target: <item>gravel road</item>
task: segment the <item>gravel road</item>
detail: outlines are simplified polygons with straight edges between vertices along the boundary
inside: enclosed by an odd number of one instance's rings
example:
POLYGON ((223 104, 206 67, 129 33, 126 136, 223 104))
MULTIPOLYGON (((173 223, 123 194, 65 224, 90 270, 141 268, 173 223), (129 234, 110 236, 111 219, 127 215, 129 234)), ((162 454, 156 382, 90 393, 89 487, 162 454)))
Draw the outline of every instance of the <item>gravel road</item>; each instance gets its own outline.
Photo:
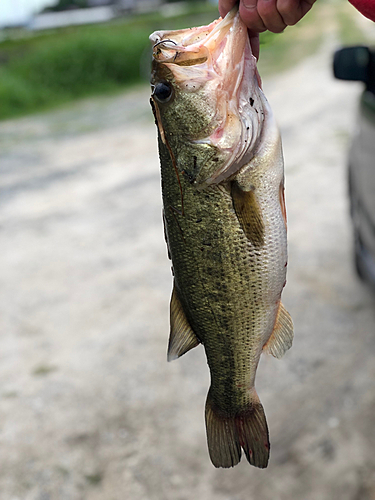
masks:
POLYGON ((354 124, 355 102, 361 87, 332 80, 330 64, 333 45, 327 41, 320 52, 285 74, 266 80, 263 85, 280 124, 285 152, 289 242, 288 280, 283 299, 295 322, 295 344, 281 361, 263 355, 258 372, 257 390, 264 405, 270 429, 271 461, 267 470, 255 470, 244 460, 232 470, 215 470, 208 459, 203 414, 209 377, 203 349, 199 347, 173 363, 166 363, 169 298, 172 280, 163 237, 156 132, 148 105, 148 88, 142 88, 117 96, 85 101, 56 111, 0 123, 0 249, 0 500, 375 500, 375 297, 357 278, 353 269, 345 167, 348 138, 354 124))

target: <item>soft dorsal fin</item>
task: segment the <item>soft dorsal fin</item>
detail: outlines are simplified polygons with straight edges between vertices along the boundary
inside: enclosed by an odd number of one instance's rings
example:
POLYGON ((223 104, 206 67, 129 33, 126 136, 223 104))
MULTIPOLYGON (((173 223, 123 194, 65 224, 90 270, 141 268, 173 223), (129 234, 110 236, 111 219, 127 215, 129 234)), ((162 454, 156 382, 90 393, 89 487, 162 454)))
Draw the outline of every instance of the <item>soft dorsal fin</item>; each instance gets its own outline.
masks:
POLYGON ((182 308, 181 303, 177 295, 175 285, 173 287, 170 305, 170 333, 167 360, 171 361, 181 356, 191 349, 197 346, 200 342, 190 325, 182 308))
POLYGON ((267 342, 263 347, 264 351, 272 355, 277 358, 281 358, 285 353, 292 345, 293 338, 294 334, 293 327, 293 322, 290 315, 280 301, 279 306, 278 313, 276 319, 275 325, 271 336, 267 342))

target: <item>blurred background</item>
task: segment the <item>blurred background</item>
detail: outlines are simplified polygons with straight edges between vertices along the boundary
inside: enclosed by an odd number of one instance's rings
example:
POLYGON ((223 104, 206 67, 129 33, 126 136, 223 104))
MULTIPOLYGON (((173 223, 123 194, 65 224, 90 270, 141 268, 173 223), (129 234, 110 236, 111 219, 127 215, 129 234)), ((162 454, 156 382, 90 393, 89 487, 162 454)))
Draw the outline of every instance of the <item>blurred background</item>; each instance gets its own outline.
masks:
POLYGON ((210 378, 201 346, 171 364, 166 362, 170 296, 172 280, 162 229, 160 184, 155 125, 149 107, 148 75, 150 59, 149 34, 156 29, 173 29, 209 23, 218 16, 215 2, 166 2, 146 0, 74 0, 44 1, 1 0, 0 11, 0 467, 0 500, 267 500, 375 500, 375 296, 357 277, 353 263, 353 242, 347 191, 347 149, 355 127, 358 102, 363 84, 335 81, 331 73, 333 52, 342 45, 375 43, 375 27, 344 0, 320 0, 302 22, 280 34, 261 34, 260 70, 265 91, 280 125, 285 153, 289 243, 288 281, 283 301, 295 322, 295 344, 281 361, 263 355, 258 371, 257 389, 265 409, 270 429, 271 459, 267 470, 256 470, 243 461, 232 470, 215 470, 208 457, 204 424, 204 405, 210 378))

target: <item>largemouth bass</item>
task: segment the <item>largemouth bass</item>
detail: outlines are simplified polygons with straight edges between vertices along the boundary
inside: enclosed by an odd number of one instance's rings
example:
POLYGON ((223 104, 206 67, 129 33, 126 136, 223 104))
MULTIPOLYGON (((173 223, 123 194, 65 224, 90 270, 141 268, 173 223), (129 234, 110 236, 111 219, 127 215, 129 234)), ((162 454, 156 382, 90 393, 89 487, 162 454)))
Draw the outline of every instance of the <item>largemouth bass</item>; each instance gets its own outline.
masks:
POLYGON ((176 359, 200 343, 204 345, 211 376, 211 385, 207 396, 205 416, 209 454, 214 467, 232 467, 240 461, 242 448, 250 464, 262 468, 267 467, 270 447, 265 414, 254 386, 257 367, 262 352, 267 351, 279 359, 292 344, 293 322, 279 299, 286 280, 287 250, 283 163, 280 137, 269 105, 261 90, 255 59, 252 55, 246 28, 236 9, 205 27, 153 33, 150 38, 153 44, 152 85, 151 103, 158 129, 166 242, 173 267, 174 283, 170 307, 170 334, 167 360, 176 359))

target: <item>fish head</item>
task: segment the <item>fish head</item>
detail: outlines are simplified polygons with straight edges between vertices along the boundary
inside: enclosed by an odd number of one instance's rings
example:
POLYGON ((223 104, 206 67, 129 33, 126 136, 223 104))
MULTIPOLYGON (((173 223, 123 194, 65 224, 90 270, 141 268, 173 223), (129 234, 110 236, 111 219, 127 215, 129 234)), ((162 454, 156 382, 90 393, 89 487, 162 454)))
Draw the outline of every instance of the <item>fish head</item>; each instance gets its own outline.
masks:
POLYGON ((249 162, 253 155, 261 132, 264 115, 264 97, 260 89, 260 82, 256 67, 256 60, 251 51, 247 30, 238 13, 238 8, 233 8, 224 19, 220 18, 207 26, 173 31, 156 31, 150 37, 153 47, 153 56, 151 82, 152 92, 151 101, 162 142, 166 145, 175 158, 179 170, 186 171, 186 165, 190 166, 190 179, 199 186, 206 186, 219 183, 237 173, 242 166, 249 162))

